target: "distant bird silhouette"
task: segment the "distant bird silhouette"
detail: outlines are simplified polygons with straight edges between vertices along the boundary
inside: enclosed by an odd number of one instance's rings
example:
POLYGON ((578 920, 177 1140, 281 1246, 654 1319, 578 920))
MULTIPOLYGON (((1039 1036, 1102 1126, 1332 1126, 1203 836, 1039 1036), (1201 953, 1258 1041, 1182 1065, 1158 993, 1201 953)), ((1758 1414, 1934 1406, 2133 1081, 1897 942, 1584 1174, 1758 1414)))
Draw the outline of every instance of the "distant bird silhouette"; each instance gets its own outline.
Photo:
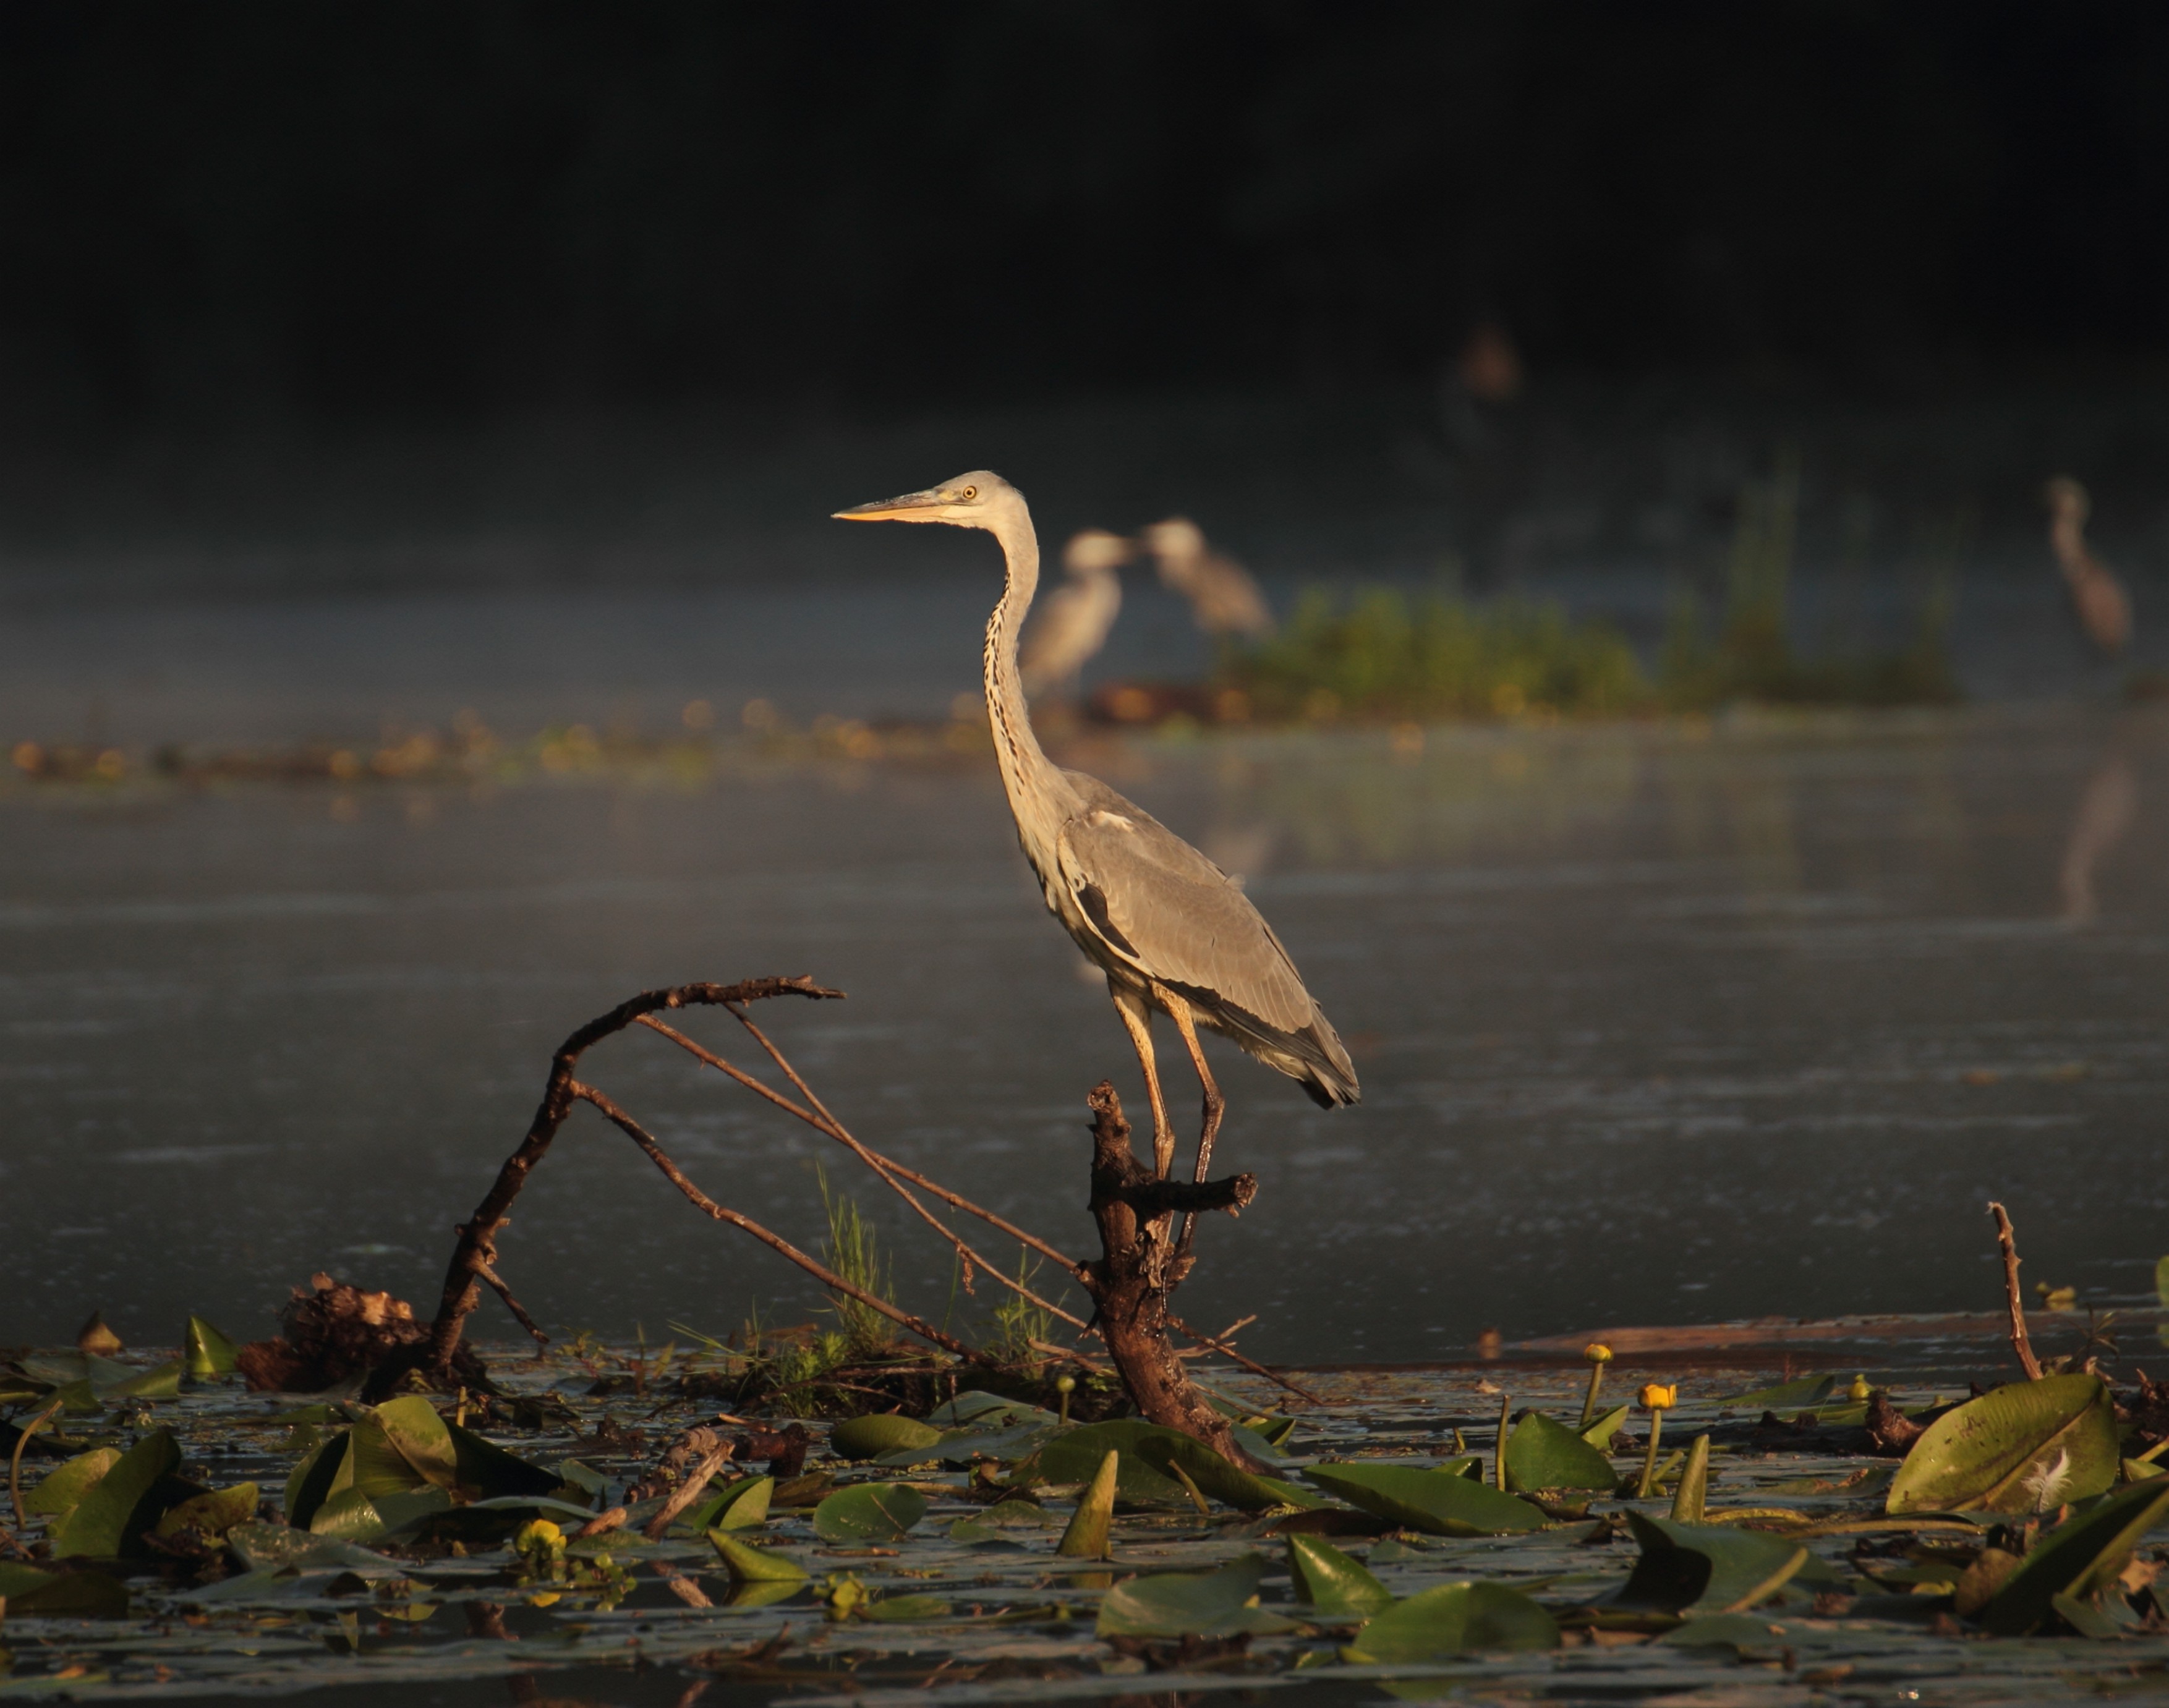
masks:
POLYGON ((2066 583, 2075 615, 2086 636, 2104 656, 2113 658, 2122 653, 2130 641, 2133 621, 2129 596, 2120 579, 2093 555, 2084 540, 2084 529, 2090 513, 2090 498, 2081 483, 2069 476, 2059 476, 2048 482, 2044 494, 2051 513, 2049 540, 2066 583))
POLYGON ((1022 636, 1021 668, 1026 693, 1035 699, 1054 689, 1073 688, 1081 668, 1102 648, 1120 611, 1122 593, 1117 570, 1137 556, 1135 542, 1102 530, 1089 529, 1073 536, 1063 551, 1068 582, 1041 600, 1031 624, 1022 636))
POLYGON ((1209 549, 1200 528, 1186 518, 1175 517, 1146 528, 1142 535, 1146 550, 1155 557, 1161 582, 1188 600, 1199 629, 1215 637, 1239 635, 1258 639, 1273 632, 1274 619, 1255 579, 1239 563, 1209 549))

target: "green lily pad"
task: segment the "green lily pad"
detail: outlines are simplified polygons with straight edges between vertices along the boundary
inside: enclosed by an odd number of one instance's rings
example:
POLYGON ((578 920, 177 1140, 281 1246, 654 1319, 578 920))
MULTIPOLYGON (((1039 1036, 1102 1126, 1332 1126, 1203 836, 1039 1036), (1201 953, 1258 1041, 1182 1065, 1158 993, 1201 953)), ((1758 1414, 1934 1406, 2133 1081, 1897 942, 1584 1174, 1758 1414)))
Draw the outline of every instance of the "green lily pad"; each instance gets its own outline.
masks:
POLYGON ((955 1520, 948 1531, 951 1540, 967 1544, 1014 1543, 1026 1533, 1051 1529, 1061 1522, 1058 1515, 1031 1502, 1019 1499, 1005 1499, 978 1514, 955 1520))
POLYGON ((54 1572, 22 1565, 0 1562, 0 1597, 11 1615, 60 1618, 125 1618, 128 1615, 130 1598, 125 1585, 100 1572, 54 1572))
POLYGON ((184 1333, 183 1360, 189 1375, 199 1379, 232 1373, 237 1369, 238 1346, 207 1321, 193 1314, 188 1319, 184 1333))
POLYGON ((865 1461, 903 1450, 917 1452, 934 1446, 942 1439, 944 1431, 919 1420, 893 1413, 877 1413, 843 1420, 832 1428, 829 1444, 833 1451, 849 1461, 865 1461))
POLYGON ((1354 1663, 1385 1664, 1431 1662, 1474 1652, 1542 1650, 1559 1647, 1559 1631, 1553 1616, 1531 1598, 1504 1585, 1473 1582, 1437 1586, 1398 1602, 1365 1625, 1354 1641, 1341 1650, 1342 1659, 1354 1663))
POLYGON ((72 1509, 123 1455, 116 1448, 101 1448, 75 1456, 55 1468, 23 1498, 25 1515, 58 1516, 72 1509))
POLYGON ((452 1498, 443 1489, 426 1484, 414 1489, 371 1495, 360 1487, 350 1487, 333 1494, 312 1515, 311 1531, 362 1546, 380 1540, 453 1508, 452 1498))
POLYGON ((1123 1506, 1172 1508, 1189 1506, 1190 1496, 1179 1480, 1145 1461, 1138 1450, 1143 1440, 1160 1432, 1159 1428, 1132 1418, 1072 1428, 1044 1442, 1017 1466, 1011 1481, 1021 1487, 1039 1483, 1082 1484, 1091 1481, 1109 1450, 1119 1454, 1116 1499, 1123 1506))
POLYGON ((1980 1510, 2009 1514, 2036 1514, 2103 1492, 2115 1482, 2118 1462, 2118 1434, 2108 1387, 2095 1375, 2070 1375, 2006 1385, 1962 1405, 1934 1423, 1913 1445, 1891 1483, 1885 1506, 1889 1513, 1980 1510))
POLYGON ((1298 1599, 1309 1604, 1322 1619, 1367 1619, 1384 1610, 1394 1600, 1391 1593, 1360 1562, 1319 1537, 1298 1534, 1287 1537, 1289 1574, 1298 1599))
POLYGON ((2047 1618, 2057 1597, 2082 1603, 2095 1596, 2118 1575, 2147 1530, 2169 1519, 2169 1488, 2150 1482, 2118 1491, 2072 1516, 2040 1540, 1976 1615, 1979 1623, 1996 1636, 2021 1636, 2033 1630, 2047 1618))
POLYGON ((1655 1519, 1629 1510, 1627 1519, 1642 1552, 1617 1599, 1621 1607, 1648 1609, 1669 1614, 1745 1612, 1776 1593, 1809 1562, 1809 1550, 1794 1541, 1735 1527, 1691 1524, 1655 1519))
POLYGON ((255 1518, 259 1487, 253 1481, 193 1497, 168 1508, 160 1518, 150 1534, 163 1538, 191 1528, 206 1536, 222 1537, 235 1526, 255 1518))
POLYGON ((1367 1461, 1342 1461, 1308 1466, 1303 1476, 1328 1493, 1402 1526, 1437 1535, 1462 1535, 1519 1534, 1543 1529, 1548 1520, 1541 1510, 1527 1502, 1446 1469, 1424 1469, 1367 1461))
POLYGON ((1785 1627, 1763 1616, 1743 1613, 1714 1615, 1692 1619, 1655 1639, 1665 1645, 1687 1647, 1716 1647, 1767 1650, 1772 1643, 1782 1641, 1786 1634, 1785 1627))
POLYGON ((178 1469, 181 1456, 171 1431, 162 1428, 144 1436, 108 1470, 65 1516, 53 1538, 54 1556, 116 1557, 136 1548, 143 1532, 155 1522, 163 1506, 157 1492, 158 1484, 178 1469))
POLYGON ((815 1535, 826 1542, 844 1543, 893 1541, 903 1535, 923 1518, 928 1505, 925 1496, 906 1484, 857 1484, 839 1490, 824 1498, 815 1509, 813 1520, 815 1535))
POLYGON ((1777 1385, 1719 1398, 1714 1403, 1721 1408, 1767 1410, 1782 1413, 1819 1406, 1836 1391, 1837 1381, 1833 1375, 1805 1376, 1777 1385))
POLYGON ((1611 1492, 1617 1484, 1617 1474, 1607 1456, 1578 1434, 1536 1410, 1526 1412, 1508 1436, 1505 1454, 1506 1485, 1510 1493, 1558 1489, 1611 1492))
POLYGON ((284 1512, 289 1524, 306 1530, 314 1515, 331 1493, 344 1466, 350 1441, 349 1432, 343 1429, 329 1436, 306 1452, 289 1473, 284 1498, 284 1512))
POLYGON ((775 1482, 773 1477, 760 1475, 738 1479, 710 1500, 695 1508, 680 1521, 695 1530, 748 1529, 765 1523, 769 1516, 775 1482))
POLYGON ((711 1530, 707 1539, 717 1551, 733 1584, 786 1584, 795 1587, 806 1582, 809 1575, 803 1563, 778 1550, 752 1547, 721 1531, 711 1530))
POLYGON ((930 1411, 925 1422, 938 1428, 952 1429, 968 1424, 976 1429, 1005 1429, 1031 1425, 1049 1425, 1058 1423, 1057 1414, 1032 1405, 978 1390, 967 1390, 930 1411))
POLYGON ((1630 1408, 1628 1404, 1621 1404, 1600 1415, 1578 1432, 1583 1440, 1600 1451, 1607 1451, 1616 1433, 1629 1415, 1630 1408))
POLYGON ((1267 1562, 1255 1554, 1205 1574, 1157 1574, 1132 1579, 1109 1590, 1102 1599, 1095 1630, 1099 1636, 1123 1636, 1150 1637, 1221 1636, 1282 1631, 1293 1628, 1290 1621, 1262 1610, 1256 1604, 1267 1562))
POLYGON ((951 1603, 930 1594, 915 1594, 888 1596, 864 1606, 860 1611, 863 1618, 877 1622, 906 1622, 943 1619, 951 1616, 953 1610, 951 1603))
POLYGON ((1257 1476, 1240 1468, 1202 1441, 1172 1429, 1147 1425, 1139 1429, 1133 1450, 1137 1456, 1154 1469, 1174 1477, 1178 1468, 1205 1496, 1244 1511, 1260 1512, 1283 1506, 1310 1507, 1325 1504, 1321 1498, 1288 1482, 1257 1476))

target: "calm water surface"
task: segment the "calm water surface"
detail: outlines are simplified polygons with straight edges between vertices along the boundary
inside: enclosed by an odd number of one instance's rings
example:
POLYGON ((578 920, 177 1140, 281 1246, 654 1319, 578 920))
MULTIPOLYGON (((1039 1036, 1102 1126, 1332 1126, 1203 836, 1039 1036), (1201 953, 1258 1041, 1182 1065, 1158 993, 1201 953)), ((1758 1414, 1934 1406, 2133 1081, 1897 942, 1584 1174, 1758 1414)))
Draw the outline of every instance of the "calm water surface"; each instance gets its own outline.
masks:
MULTIPOLYGON (((1424 1358, 1495 1324, 1511 1335, 1618 1322, 1985 1306, 1995 1296, 1982 1201, 2011 1203, 2034 1277, 2129 1296, 2169 1242, 2161 1110, 2169 1101, 2169 726, 2158 715, 1983 712, 1790 727, 1442 734, 1408 753, 1378 733, 1101 747, 1073 754, 1239 871, 1351 1044, 1367 1091, 1358 1109, 1319 1112, 1288 1083, 1221 1048, 1231 1107, 1221 1156, 1261 1177, 1254 1210, 1209 1225, 1182 1309, 1195 1321, 1263 1313, 1244 1344, 1273 1358, 1424 1358)), ((64 1338, 98 1306, 131 1338, 170 1341, 191 1308, 249 1335, 265 1331, 286 1288, 319 1267, 427 1303, 460 1220, 523 1131, 555 1041, 632 991, 663 982, 804 971, 850 992, 847 1004, 772 1006, 764 1017, 828 1101, 862 1136, 1076 1248, 1086 1245, 1084 1091, 1106 1073, 1137 1103, 1137 1073, 1104 993, 1037 902, 989 763, 795 769, 670 787, 624 780, 509 787, 0 795, 0 1342, 64 1338)), ((508 1279, 551 1328, 729 1329, 754 1306, 793 1321, 814 1301, 767 1252, 696 1216, 611 1130, 583 1113, 524 1199, 504 1248, 508 1279)), ((599 1049, 589 1075, 647 1119, 705 1189, 802 1242, 818 1237, 817 1139, 648 1037, 599 1049)), ((939 1318, 951 1296, 947 1262, 869 1190, 908 1302, 939 1318)), ((693 1026, 743 1060, 727 1021, 693 1026)))

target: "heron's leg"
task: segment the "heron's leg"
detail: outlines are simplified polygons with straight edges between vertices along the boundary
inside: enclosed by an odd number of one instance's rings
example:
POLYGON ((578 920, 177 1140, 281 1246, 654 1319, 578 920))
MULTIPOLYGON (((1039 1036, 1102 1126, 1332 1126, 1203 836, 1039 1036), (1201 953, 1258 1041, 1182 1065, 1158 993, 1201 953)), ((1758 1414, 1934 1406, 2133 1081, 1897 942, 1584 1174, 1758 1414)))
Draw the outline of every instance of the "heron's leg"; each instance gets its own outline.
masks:
POLYGON ((1149 1009, 1143 996, 1110 980, 1110 995, 1129 1034, 1143 1074, 1153 1119, 1155 1163, 1157 1174, 1164 1179, 1171 1173, 1175 1140, 1166 1113, 1149 1030, 1149 1009))
POLYGON ((1201 1048, 1191 1007, 1182 997, 1164 987, 1155 986, 1154 994, 1162 1003, 1181 1037, 1202 1088, 1202 1126, 1194 1179, 1201 1184, 1206 1179, 1209 1161, 1224 1111, 1224 1101, 1201 1048))

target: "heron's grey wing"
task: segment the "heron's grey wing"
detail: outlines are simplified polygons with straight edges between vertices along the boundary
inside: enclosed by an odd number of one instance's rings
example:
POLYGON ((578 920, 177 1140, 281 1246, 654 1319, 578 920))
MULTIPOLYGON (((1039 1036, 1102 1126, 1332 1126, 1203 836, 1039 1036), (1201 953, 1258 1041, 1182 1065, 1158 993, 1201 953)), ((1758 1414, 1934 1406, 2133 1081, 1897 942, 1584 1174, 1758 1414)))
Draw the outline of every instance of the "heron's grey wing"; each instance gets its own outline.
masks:
POLYGON ((1216 998, 1279 1032, 1293 1034, 1309 1027, 1319 1014, 1286 951, 1249 899, 1204 855, 1096 779, 1070 772, 1084 810, 1063 825, 1058 841, 1061 872, 1087 920, 1117 955, 1164 983, 1216 998))

